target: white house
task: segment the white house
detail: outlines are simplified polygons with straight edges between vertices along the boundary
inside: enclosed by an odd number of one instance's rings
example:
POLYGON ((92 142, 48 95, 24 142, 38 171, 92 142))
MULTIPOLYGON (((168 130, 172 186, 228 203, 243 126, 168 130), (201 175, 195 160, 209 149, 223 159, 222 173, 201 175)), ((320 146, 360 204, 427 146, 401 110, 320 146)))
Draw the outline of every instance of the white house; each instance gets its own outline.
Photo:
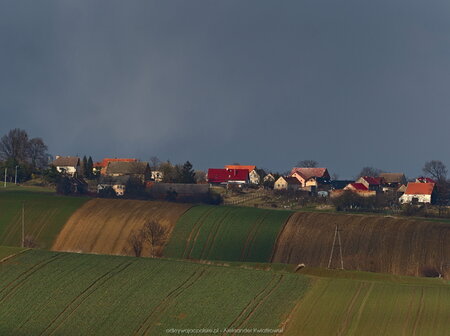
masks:
POLYGON ((80 158, 78 157, 64 156, 56 156, 56 158, 52 163, 52 165, 56 168, 58 172, 68 174, 66 175, 75 176, 80 172, 80 158))
POLYGON ((151 173, 151 179, 155 181, 156 182, 162 182, 163 178, 163 172, 161 171, 156 171, 152 170, 151 173))
POLYGON ((399 199, 399 202, 403 204, 408 203, 431 203, 433 195, 435 184, 433 183, 425 183, 409 182, 404 193, 399 199))

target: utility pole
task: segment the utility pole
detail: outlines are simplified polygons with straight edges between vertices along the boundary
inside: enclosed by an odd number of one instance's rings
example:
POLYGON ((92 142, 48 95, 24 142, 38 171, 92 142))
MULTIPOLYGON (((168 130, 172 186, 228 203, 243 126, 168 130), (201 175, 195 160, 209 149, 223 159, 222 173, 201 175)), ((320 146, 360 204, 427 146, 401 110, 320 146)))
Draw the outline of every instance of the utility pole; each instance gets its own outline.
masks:
POLYGON ((19 166, 17 164, 15 167, 15 185, 17 185, 17 170, 19 166))
POLYGON ((4 184, 5 189, 6 187, 6 186, 7 182, 6 184, 7 178, 7 169, 5 166, 4 184))
POLYGON ((336 223, 334 237, 331 251, 327 268, 330 269, 333 255, 334 254, 334 250, 336 243, 336 237, 338 240, 340 256, 341 267, 342 271, 344 269, 343 262, 342 247, 341 243, 340 230, 339 231, 338 226, 336 223))
POLYGON ((25 221, 24 214, 25 216, 24 206, 24 202, 22 205, 22 247, 26 247, 24 246, 25 244, 25 221))

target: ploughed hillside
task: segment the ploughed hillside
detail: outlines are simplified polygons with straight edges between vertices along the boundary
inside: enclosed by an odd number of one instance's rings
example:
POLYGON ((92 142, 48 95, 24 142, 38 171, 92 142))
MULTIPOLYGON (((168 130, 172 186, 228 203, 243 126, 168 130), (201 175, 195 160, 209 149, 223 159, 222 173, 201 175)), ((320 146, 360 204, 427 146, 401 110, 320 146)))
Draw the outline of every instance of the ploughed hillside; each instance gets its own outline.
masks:
MULTIPOLYGON (((272 260, 276 263, 302 263, 314 267, 327 267, 333 243, 336 224, 340 231, 344 269, 359 270, 406 275, 421 276, 436 270, 447 278, 450 278, 450 223, 437 222, 377 216, 309 213, 298 212, 291 216, 278 239, 272 260)), ((335 245, 332 263, 332 267, 340 267, 339 245, 335 245)))
MULTIPOLYGON (((192 205, 162 202, 127 200, 93 199, 83 205, 71 216, 61 231, 53 245, 52 250, 59 251, 65 251, 123 255, 134 255, 129 239, 130 235, 142 228, 149 221, 156 221, 166 228, 166 233, 169 235, 178 219, 192 205)), ((148 251, 143 250, 143 255, 148 255, 148 251)))

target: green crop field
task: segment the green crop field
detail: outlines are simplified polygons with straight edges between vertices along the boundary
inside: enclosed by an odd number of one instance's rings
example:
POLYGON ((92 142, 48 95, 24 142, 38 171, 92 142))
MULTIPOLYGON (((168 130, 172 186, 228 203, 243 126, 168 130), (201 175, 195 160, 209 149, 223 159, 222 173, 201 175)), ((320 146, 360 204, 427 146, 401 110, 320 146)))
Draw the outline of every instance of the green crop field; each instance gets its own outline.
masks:
POLYGON ((72 197, 58 196, 53 193, 45 192, 38 192, 34 189, 23 188, 21 189, 12 187, 5 190, 0 189, 0 245, 21 246, 22 218, 22 205, 24 209, 25 236, 31 237, 42 248, 50 248, 57 235, 73 212, 90 198, 72 197))
POLYGON ((156 259, 49 252, 40 250, 28 250, 8 259, 0 264, 0 335, 164 335, 167 329, 265 328, 275 329, 282 326, 289 313, 308 288, 308 280, 305 276, 284 272, 265 271, 156 259))
POLYGON ((399 282, 387 280, 374 279, 373 281, 351 279, 327 278, 316 278, 310 290, 300 302, 292 314, 291 321, 285 332, 286 335, 375 335, 448 335, 450 310, 450 284, 438 281, 432 281, 415 279, 409 283, 405 280, 399 282))
MULTIPOLYGON (((16 254, 0 263, 0 335, 166 335, 183 330, 198 334, 194 329, 211 329, 206 334, 232 335, 223 330, 281 329, 285 335, 447 335, 450 312, 450 283, 441 279, 428 279, 359 272, 333 271, 304 268, 299 275, 289 268, 278 268, 268 264, 266 270, 257 270, 264 264, 242 263, 231 263, 227 266, 209 265, 183 261, 98 255, 90 255, 4 248, 0 246, 0 256, 16 254)), ((245 332, 250 335, 262 334, 257 332, 245 332)))
POLYGON ((276 240, 280 231, 292 212, 286 211, 275 211, 252 208, 245 208, 226 206, 198 206, 192 208, 180 217, 172 233, 171 238, 163 252, 164 256, 176 258, 220 260, 237 261, 269 262, 271 258, 276 240))

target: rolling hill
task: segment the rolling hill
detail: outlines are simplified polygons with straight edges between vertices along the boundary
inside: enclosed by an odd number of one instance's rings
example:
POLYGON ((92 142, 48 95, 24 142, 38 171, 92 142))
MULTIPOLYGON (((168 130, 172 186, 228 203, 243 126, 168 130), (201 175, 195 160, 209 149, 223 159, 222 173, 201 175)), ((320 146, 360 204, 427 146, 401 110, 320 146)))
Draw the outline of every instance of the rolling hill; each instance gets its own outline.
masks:
POLYGON ((305 268, 301 274, 289 272, 287 267, 276 272, 269 263, 261 270, 254 269, 252 264, 221 266, 174 260, 79 254, 5 248, 0 247, 0 255, 14 255, 0 262, 0 334, 11 335, 159 335, 177 333, 233 335, 243 333, 250 335, 267 334, 304 335, 444 335, 448 330, 448 317, 450 313, 450 283, 441 279, 429 279, 344 271, 329 271, 305 268))

